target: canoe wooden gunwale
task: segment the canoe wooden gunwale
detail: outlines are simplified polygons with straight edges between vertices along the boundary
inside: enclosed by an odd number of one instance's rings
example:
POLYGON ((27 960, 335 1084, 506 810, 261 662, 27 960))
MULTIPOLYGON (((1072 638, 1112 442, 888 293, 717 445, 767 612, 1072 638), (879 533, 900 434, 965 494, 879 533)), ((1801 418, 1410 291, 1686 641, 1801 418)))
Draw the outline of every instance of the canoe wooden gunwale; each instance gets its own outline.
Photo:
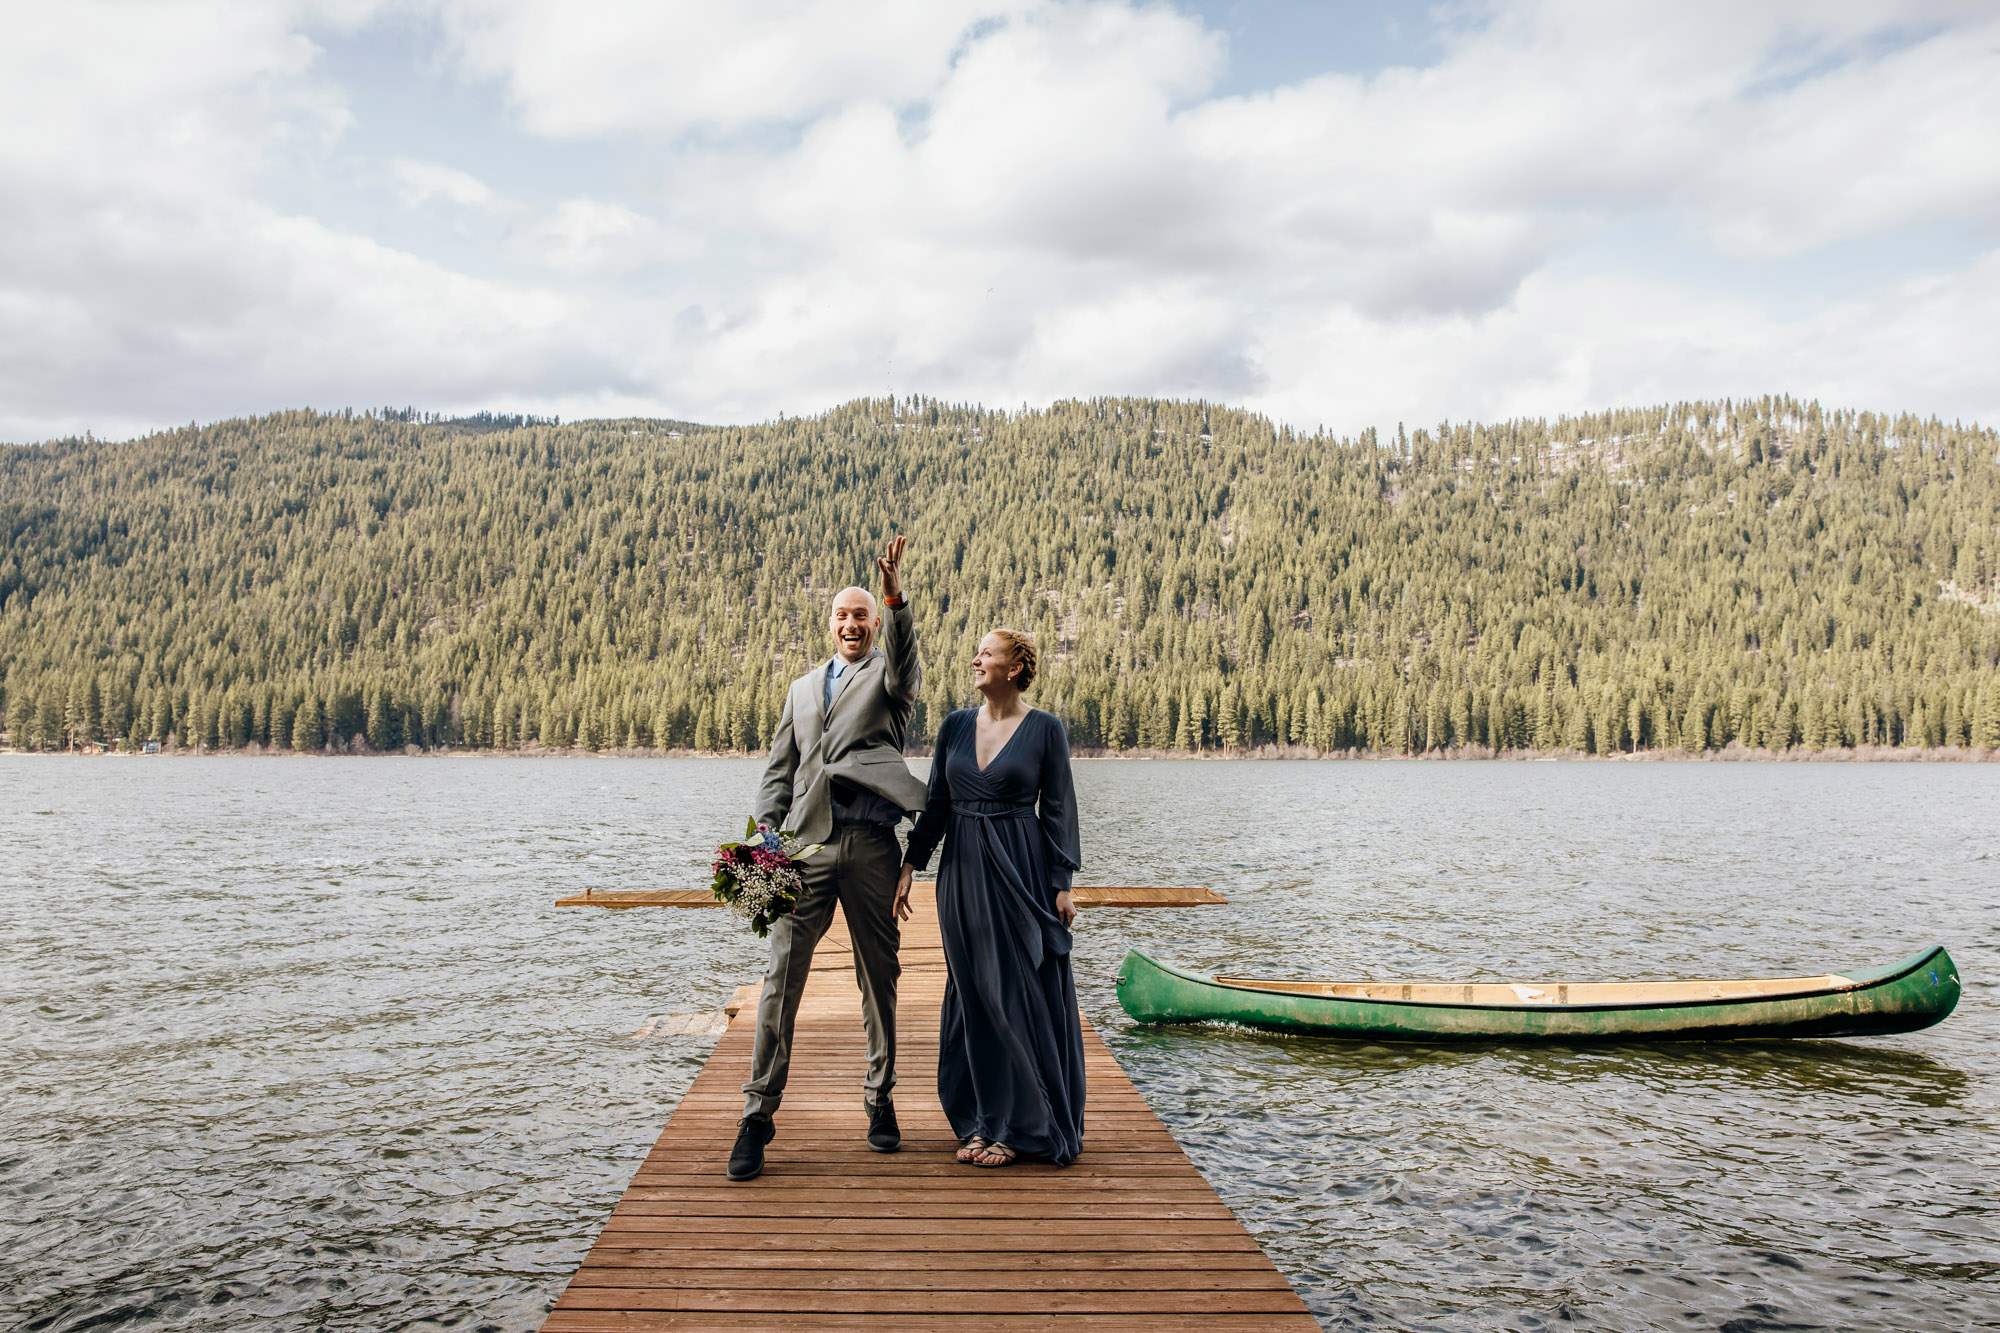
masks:
POLYGON ((1954 964, 1942 946, 1934 946, 1890 965, 1846 974, 1726 981, 1599 983, 1338 983, 1214 977, 1178 969, 1131 950, 1121 966, 1117 994, 1128 1014, 1143 1023, 1222 1023, 1310 1034, 1389 1040, 1582 1040, 1713 1039, 1750 1036, 1853 1036, 1915 1031, 1936 1023, 1955 1009, 1961 988, 1954 964), (1496 991, 1547 997, 1499 1002, 1496 991), (1597 997, 1570 999, 1571 989, 1597 991, 1597 997), (1700 994, 1701 988, 1735 988, 1735 993, 1700 994))
POLYGON ((1683 981, 1633 982, 1444 983, 1440 982, 1382 983, 1301 982, 1259 978, 1229 978, 1188 973, 1151 960, 1153 965, 1205 984, 1222 988, 1364 1003, 1406 1005, 1425 1008, 1537 1011, 1562 1010, 1577 1012, 1735 1005, 1751 1001, 1804 999, 1879 986, 1914 973, 1943 951, 1942 946, 1934 946, 1889 966, 1853 976, 1834 974, 1780 978, 1732 979, 1691 979, 1683 981), (1383 989, 1503 990, 1517 986, 1557 996, 1549 1000, 1518 1000, 1513 1003, 1422 998, 1372 993, 1383 989), (1565 998, 1570 991, 1613 988, 1639 990, 1652 987, 1662 988, 1654 996, 1625 1000, 1565 998), (1725 995, 1684 994, 1667 988, 1754 985, 1761 989, 1725 995), (1322 988, 1364 988, 1371 993, 1351 994, 1322 988))

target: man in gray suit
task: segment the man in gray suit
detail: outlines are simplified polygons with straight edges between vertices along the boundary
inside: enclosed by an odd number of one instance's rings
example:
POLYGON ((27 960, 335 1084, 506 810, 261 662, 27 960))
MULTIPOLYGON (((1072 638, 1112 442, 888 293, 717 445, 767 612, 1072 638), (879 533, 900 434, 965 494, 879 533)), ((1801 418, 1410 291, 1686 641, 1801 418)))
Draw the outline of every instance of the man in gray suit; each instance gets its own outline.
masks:
POLYGON ((903 596, 899 567, 906 540, 898 536, 878 560, 887 618, 864 588, 846 588, 835 596, 829 622, 837 652, 790 685, 754 811, 758 822, 826 845, 801 865, 805 888, 795 910, 771 926, 771 954, 758 1006, 751 1079, 744 1086, 745 1110, 725 1174, 733 1181, 760 1175, 786 1081, 794 1024, 814 951, 839 904, 849 928, 868 1044, 864 1099, 871 1149, 896 1152, 901 1140, 890 1093, 895 1081, 895 1013, 900 937, 895 899, 902 852, 895 830, 905 813, 923 809, 927 787, 908 771, 902 752, 921 677, 911 612, 903 596))

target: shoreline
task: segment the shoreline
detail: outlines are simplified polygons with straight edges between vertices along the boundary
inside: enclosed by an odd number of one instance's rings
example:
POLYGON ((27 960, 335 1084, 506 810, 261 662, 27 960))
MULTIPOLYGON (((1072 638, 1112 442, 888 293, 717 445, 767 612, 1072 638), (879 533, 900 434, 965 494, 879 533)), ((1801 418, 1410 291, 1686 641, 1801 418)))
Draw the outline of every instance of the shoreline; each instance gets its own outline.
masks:
MULTIPOLYGON (((1876 745, 1810 750, 1802 746, 1780 751, 1731 745, 1720 750, 1651 749, 1604 755, 1573 749, 1496 751, 1479 745, 1418 753, 1350 749, 1321 751, 1302 746, 1267 746, 1227 751, 1073 748, 1071 758, 1085 760, 1363 762, 1413 761, 1429 762, 1750 763, 2000 763, 2000 750, 1968 747, 1903 747, 1876 745)), ((674 748, 626 747, 549 749, 537 746, 512 748, 470 747, 426 750, 413 746, 391 751, 339 749, 305 752, 253 744, 244 747, 212 749, 171 746, 150 754, 95 745, 79 749, 43 751, 0 746, 0 754, 54 758, 173 758, 250 757, 270 759, 497 758, 753 759, 765 757, 766 751, 710 751, 674 748)), ((905 750, 905 758, 930 758, 930 746, 905 750)))

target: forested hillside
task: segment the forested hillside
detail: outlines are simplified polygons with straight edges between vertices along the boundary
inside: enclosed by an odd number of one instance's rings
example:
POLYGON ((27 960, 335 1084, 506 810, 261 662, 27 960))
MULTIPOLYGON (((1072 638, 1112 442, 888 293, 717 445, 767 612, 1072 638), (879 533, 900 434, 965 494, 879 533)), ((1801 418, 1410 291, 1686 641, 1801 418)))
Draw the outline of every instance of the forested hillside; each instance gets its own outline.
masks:
POLYGON ((1045 650, 1035 701, 1065 717, 1079 746, 1170 749, 1664 748, 2000 745, 2000 442, 1991 430, 1824 410, 1788 400, 1698 404, 1491 426, 1446 423, 1393 440, 1304 437, 1242 412, 1186 403, 1105 399, 1008 414, 917 400, 857 401, 816 418, 716 429, 642 421, 470 426, 378 415, 291 413, 167 432, 130 442, 73 441, 0 450, 0 701, 16 748, 166 741, 208 747, 669 747, 756 750, 766 745, 788 680, 826 652, 825 604, 899 530, 928 673, 913 744, 971 696, 965 664, 980 633, 1001 622, 1035 630, 1045 650))

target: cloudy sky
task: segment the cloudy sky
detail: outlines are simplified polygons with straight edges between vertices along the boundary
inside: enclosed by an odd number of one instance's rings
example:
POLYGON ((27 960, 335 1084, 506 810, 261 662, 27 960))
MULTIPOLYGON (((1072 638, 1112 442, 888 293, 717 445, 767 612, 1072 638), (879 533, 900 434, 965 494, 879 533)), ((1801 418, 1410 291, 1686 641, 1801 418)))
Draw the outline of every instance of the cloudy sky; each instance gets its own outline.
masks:
POLYGON ((1337 430, 1784 391, 1837 404, 2000 421, 2000 8, 1992 3, 1702 3, 1066 3, 1059 0, 560 0, 8 0, 0 96, 0 441, 112 434, 293 406, 383 405, 752 421, 894 391, 1012 406, 1094 394, 1198 395, 1337 430))

